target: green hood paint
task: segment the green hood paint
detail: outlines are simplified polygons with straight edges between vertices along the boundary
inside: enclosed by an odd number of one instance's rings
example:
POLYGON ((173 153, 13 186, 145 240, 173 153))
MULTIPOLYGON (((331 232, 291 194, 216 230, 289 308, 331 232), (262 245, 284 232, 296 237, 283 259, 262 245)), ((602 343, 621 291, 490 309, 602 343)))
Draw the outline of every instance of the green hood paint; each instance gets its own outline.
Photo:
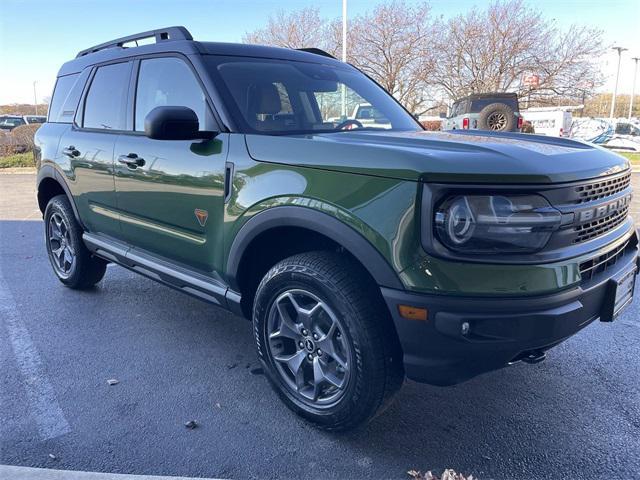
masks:
POLYGON ((456 182, 486 184, 507 184, 512 183, 545 184, 578 181, 615 173, 629 168, 628 160, 605 149, 573 140, 521 134, 484 132, 431 132, 346 131, 335 133, 287 136, 246 135, 248 152, 255 160, 272 163, 295 165, 320 169, 416 181, 451 183, 456 182))

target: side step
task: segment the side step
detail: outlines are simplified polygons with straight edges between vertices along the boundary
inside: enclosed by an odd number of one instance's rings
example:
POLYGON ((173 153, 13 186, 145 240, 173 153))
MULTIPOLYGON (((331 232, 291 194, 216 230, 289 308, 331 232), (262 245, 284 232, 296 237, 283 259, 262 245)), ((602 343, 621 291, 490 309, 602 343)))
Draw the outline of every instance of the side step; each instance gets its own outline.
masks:
POLYGON ((232 290, 221 280, 170 262, 157 256, 101 235, 83 233, 83 240, 88 249, 95 255, 104 259, 122 266, 171 287, 193 296, 222 307, 241 315, 240 300, 240 295, 232 290))

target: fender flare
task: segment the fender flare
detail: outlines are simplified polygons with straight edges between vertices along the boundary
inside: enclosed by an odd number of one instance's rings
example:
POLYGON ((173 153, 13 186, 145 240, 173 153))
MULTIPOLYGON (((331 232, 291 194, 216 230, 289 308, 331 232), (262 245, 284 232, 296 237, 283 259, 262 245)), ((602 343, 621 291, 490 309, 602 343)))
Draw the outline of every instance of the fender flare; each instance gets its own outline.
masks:
POLYGON ((37 173, 37 177, 36 181, 38 194, 39 194, 41 183, 46 179, 51 179, 57 182, 62 188, 70 202, 76 220, 85 232, 86 229, 81 219, 74 199, 65 179, 64 175, 51 165, 42 165, 37 173))
POLYGON ((240 229, 234 239, 228 254, 226 273, 233 286, 237 289, 237 276, 244 253, 253 240, 262 233, 274 228, 286 226, 303 228, 328 237, 340 245, 358 260, 374 279, 378 285, 398 289, 404 289, 399 277, 381 253, 362 235, 344 223, 325 213, 308 208, 292 206, 279 206, 270 208, 254 215, 240 229))

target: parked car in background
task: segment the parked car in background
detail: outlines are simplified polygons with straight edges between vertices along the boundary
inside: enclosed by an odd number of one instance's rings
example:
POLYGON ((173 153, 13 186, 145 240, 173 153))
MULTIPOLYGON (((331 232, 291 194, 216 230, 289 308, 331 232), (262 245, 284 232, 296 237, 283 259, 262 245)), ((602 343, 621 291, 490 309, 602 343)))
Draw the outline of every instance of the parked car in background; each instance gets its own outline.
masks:
POLYGON ((569 111, 552 107, 550 108, 543 107, 541 108, 530 108, 520 112, 524 120, 530 122, 534 129, 536 134, 558 137, 569 137, 572 123, 572 113, 569 111))
POLYGON ((513 93, 485 93, 471 95, 458 100, 452 105, 449 115, 443 123, 443 130, 483 130, 515 132, 520 130, 522 125, 517 94, 513 93))
POLYGON ((0 130, 10 131, 19 126, 27 124, 26 120, 22 116, 6 115, 2 115, 0 118, 0 130))
POLYGON ((41 124, 46 122, 46 115, 26 115, 22 117, 24 118, 27 124, 41 124))
POLYGON ((606 148, 618 151, 635 152, 640 152, 640 126, 636 124, 633 120, 621 119, 620 120, 599 118, 578 118, 573 121, 571 132, 572 138, 579 139, 591 143, 598 144, 606 148))
POLYGON ((374 128, 390 128, 391 125, 389 119, 384 116, 380 111, 368 103, 359 103, 354 109, 350 117, 349 118, 356 120, 363 126, 374 128))
POLYGON ((46 116, 32 115, 27 115, 23 116, 19 115, 0 115, 0 130, 10 131, 19 126, 24 125, 37 123, 40 124, 46 122, 46 116))
POLYGON ((604 146, 618 151, 640 152, 640 126, 625 120, 619 120, 615 125, 614 133, 612 137, 604 146))

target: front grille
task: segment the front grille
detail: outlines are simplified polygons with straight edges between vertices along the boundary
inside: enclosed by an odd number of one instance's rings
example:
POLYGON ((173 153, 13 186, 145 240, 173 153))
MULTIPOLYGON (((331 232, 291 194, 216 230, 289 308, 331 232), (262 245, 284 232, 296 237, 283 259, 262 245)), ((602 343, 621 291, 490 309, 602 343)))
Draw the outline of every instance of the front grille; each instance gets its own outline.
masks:
POLYGON ((620 210, 599 219, 586 223, 580 225, 574 228, 576 235, 573 242, 575 244, 583 242, 599 236, 613 229, 624 222, 628 216, 629 206, 627 205, 620 210))
POLYGON ((603 254, 581 263, 579 267, 582 283, 591 280, 595 275, 605 271, 618 262, 625 253, 628 247, 632 246, 629 239, 621 245, 603 254))
POLYGON ((615 178, 592 183, 585 184, 575 187, 575 191, 579 195, 575 202, 579 204, 597 200, 604 199, 622 191, 630 186, 631 180, 631 174, 630 172, 625 175, 615 178))

